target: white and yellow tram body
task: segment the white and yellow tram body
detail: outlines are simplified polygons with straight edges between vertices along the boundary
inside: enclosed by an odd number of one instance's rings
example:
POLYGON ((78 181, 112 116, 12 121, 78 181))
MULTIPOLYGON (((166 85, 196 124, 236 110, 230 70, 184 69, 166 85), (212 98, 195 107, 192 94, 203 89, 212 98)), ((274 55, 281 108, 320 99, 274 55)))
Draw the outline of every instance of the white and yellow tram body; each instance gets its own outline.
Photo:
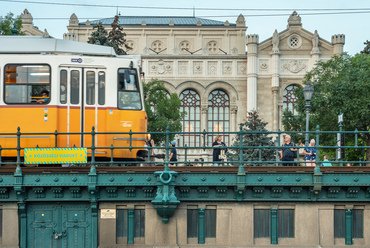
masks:
MULTIPOLYGON (((117 56, 112 48, 81 43, 77 42, 38 37, 0 36, 0 117, 0 144, 3 149, 1 156, 16 157, 16 150, 5 149, 17 147, 17 136, 8 136, 3 133, 16 133, 19 126, 21 133, 69 133, 57 136, 57 147, 91 147, 92 136, 88 134, 82 135, 81 132, 91 132, 93 125, 96 132, 147 132, 147 124, 140 73, 141 57, 137 55, 127 56, 117 56), (45 90, 49 92, 49 96, 45 95, 45 90)), ((95 147, 130 147, 130 138, 128 134, 97 134, 95 138, 95 147)), ((55 147, 55 135, 34 134, 21 136, 20 140, 22 148, 38 147, 42 148, 55 147)), ((113 157, 132 160, 143 157, 144 149, 113 149, 113 157)), ((131 147, 145 147, 145 134, 132 136, 131 147)), ((111 158, 111 149, 97 149, 94 156, 111 158)))

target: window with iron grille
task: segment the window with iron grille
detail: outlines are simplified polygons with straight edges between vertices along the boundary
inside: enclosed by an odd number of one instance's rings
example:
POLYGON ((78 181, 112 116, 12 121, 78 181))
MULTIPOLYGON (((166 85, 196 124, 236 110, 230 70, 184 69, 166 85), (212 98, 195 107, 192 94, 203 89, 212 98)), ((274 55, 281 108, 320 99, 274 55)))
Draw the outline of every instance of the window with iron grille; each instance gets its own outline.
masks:
POLYGON ((295 104, 296 104, 298 99, 296 95, 295 97, 294 91, 301 86, 294 84, 293 84, 286 87, 283 93, 283 110, 287 109, 293 113, 294 115, 298 113, 295 109, 295 104))
POLYGON ((199 95, 196 91, 189 89, 190 90, 185 90, 180 94, 179 98, 181 101, 181 110, 187 113, 182 121, 183 133, 180 138, 180 145, 184 146, 185 144, 189 147, 200 146, 200 134, 189 134, 189 132, 200 132, 201 100, 199 95))
POLYGON ((294 238, 294 229, 295 231, 294 225, 295 221, 294 220, 294 209, 279 209, 277 213, 278 217, 278 237, 281 238, 294 238))
POLYGON ((188 209, 187 212, 187 237, 190 238, 197 238, 198 236, 198 209, 188 209))
POLYGON ((201 228, 205 233, 205 238, 216 238, 216 213, 217 215, 216 209, 205 209, 204 212, 204 222, 205 226, 201 227, 198 226, 199 222, 199 209, 188 209, 187 212, 187 237, 190 238, 197 238, 200 230, 198 229, 201 228))
MULTIPOLYGON (((222 90, 217 89, 211 92, 208 98, 208 132, 218 132, 221 134, 224 132, 230 132, 230 105, 229 96, 222 90)), ((208 142, 209 146, 212 146, 214 138, 217 134, 213 135, 208 135, 208 142)), ((223 139, 226 144, 229 144, 229 135, 224 135, 223 139)))
MULTIPOLYGON (((127 238, 128 232, 128 210, 126 209, 117 209, 116 220, 116 237, 119 238, 127 238)), ((145 237, 145 210, 143 209, 135 209, 134 212, 134 237, 145 237)))
MULTIPOLYGON (((279 238, 294 238, 295 226, 295 213, 294 209, 277 209, 277 232, 279 238)), ((271 234, 271 230, 270 226, 271 220, 271 209, 254 209, 254 238, 269 238, 271 234)))
POLYGON ((257 209, 259 210, 254 210, 254 238, 265 238, 270 237, 270 209, 257 209))
POLYGON ((208 238, 216 238, 216 209, 206 209, 205 212, 205 237, 208 238))
MULTIPOLYGON (((343 209, 335 209, 334 212, 334 238, 345 238, 345 210, 343 209)), ((363 210, 361 209, 355 209, 353 210, 352 211, 352 237, 355 238, 363 238, 363 210)))

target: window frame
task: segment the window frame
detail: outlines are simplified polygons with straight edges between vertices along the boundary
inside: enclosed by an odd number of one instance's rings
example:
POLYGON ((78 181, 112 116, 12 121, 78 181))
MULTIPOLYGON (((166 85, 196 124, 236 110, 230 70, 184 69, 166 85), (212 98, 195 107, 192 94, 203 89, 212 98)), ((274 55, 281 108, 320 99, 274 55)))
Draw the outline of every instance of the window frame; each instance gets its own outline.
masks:
POLYGON ((298 98, 294 93, 296 87, 299 88, 297 87, 301 88, 301 85, 294 83, 286 86, 283 91, 283 112, 287 109, 291 111, 293 115, 299 114, 298 113, 296 109, 295 111, 295 104, 297 104, 298 98), (288 86, 289 87, 291 86, 294 87, 290 90, 287 90, 288 86), (290 100, 292 95, 294 95, 294 97, 292 101, 290 100), (290 110, 289 105, 292 105, 292 110, 290 110), (285 91, 287 91, 287 94, 285 94, 285 91), (288 98, 287 95, 289 94, 290 94, 288 98))
POLYGON ((122 110, 139 111, 143 110, 142 96, 141 91, 141 86, 139 80, 138 73, 137 69, 133 68, 118 68, 117 73, 117 85, 116 90, 117 88, 117 109, 122 110), (129 108, 124 108, 120 107, 120 93, 122 92, 127 92, 138 93, 139 97, 140 108, 139 109, 129 108), (136 90, 124 90, 120 89, 120 70, 124 70, 124 73, 126 73, 126 69, 129 73, 129 75, 134 75, 135 80, 136 90), (134 74, 133 74, 130 72, 134 72, 134 74))
POLYGON ((228 134, 224 134, 224 132, 230 132, 230 98, 228 94, 225 90, 221 89, 216 89, 211 91, 208 96, 208 100, 207 111, 208 109, 207 118, 207 128, 208 132, 220 132, 217 134, 209 134, 208 137, 208 141, 207 141, 209 146, 212 146, 215 137, 221 134, 223 138, 223 142, 225 142, 225 144, 229 144, 230 140, 228 134), (216 96, 220 94, 221 91, 227 99, 223 100, 229 104, 221 104, 221 106, 216 106, 220 104, 218 104, 213 101, 215 98, 210 99, 212 93, 215 97, 216 96), (224 129, 222 131, 216 130, 215 129, 216 125, 220 126, 224 129), (222 109, 223 114, 222 112, 223 117, 221 121, 220 118, 220 109, 222 109), (217 109, 217 119, 213 118, 215 117, 215 109, 217 109), (226 131, 226 122, 228 127, 226 131), (214 92, 218 92, 216 93, 214 95, 214 92))
POLYGON ((201 96, 194 88, 189 88, 182 91, 179 96, 181 103, 180 112, 187 112, 186 116, 181 120, 183 133, 180 137, 180 141, 179 143, 183 146, 187 145, 189 147, 195 147, 200 146, 201 142, 201 134, 188 134, 193 132, 201 132, 201 96), (194 96, 195 100, 191 106, 184 105, 188 98, 182 98, 183 92, 190 91, 185 95, 190 95, 194 96), (191 126, 192 122, 194 124, 191 131, 191 126), (191 119, 190 114, 195 118, 191 119), (189 113, 185 110, 189 109, 189 113), (197 115, 199 115, 199 119, 197 119, 197 115), (185 130, 189 127, 188 131, 185 130), (192 93, 194 91, 196 95, 192 93), (199 109, 199 113, 197 112, 199 109), (197 131, 197 127, 199 130, 197 131), (188 143, 187 141, 188 138, 188 143))
POLYGON ((52 69, 50 65, 46 63, 8 63, 4 65, 3 70, 3 92, 2 94, 4 103, 8 105, 46 105, 50 104, 52 98, 51 83, 52 73, 52 69), (25 66, 34 67, 41 66, 39 67, 45 66, 49 68, 49 70, 48 83, 16 83, 18 82, 12 83, 7 83, 6 80, 7 72, 6 67, 8 66, 25 66), (10 103, 6 101, 6 86, 8 85, 29 86, 44 86, 43 88, 49 91, 49 101, 42 104, 35 102, 29 102, 31 103, 25 102, 26 103, 18 102, 16 103, 12 102, 10 103))

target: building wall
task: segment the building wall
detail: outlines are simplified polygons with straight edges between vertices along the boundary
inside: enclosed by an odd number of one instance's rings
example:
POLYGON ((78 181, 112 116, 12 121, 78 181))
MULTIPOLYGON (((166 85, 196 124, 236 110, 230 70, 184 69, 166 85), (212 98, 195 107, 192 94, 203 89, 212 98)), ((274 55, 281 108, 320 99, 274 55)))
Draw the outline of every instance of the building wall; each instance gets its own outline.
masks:
MULTIPOLYGON (((321 247, 325 248, 338 247, 346 247, 344 238, 334 238, 334 209, 345 209, 347 208, 364 210, 364 229, 363 238, 353 239, 353 245, 350 247, 368 247, 370 244, 369 235, 370 225, 368 220, 370 215, 370 205, 366 203, 358 203, 358 205, 340 203, 336 204, 330 203, 298 203, 276 202, 233 203, 207 202, 181 203, 169 223, 165 224, 157 214, 152 204, 134 203, 104 203, 100 204, 100 209, 133 208, 144 208, 146 213, 145 226, 145 238, 134 239, 134 247, 193 247, 197 246, 202 247, 276 247, 276 244, 271 244, 271 238, 254 238, 254 210, 263 209, 293 209, 295 213, 294 230, 294 238, 278 238, 278 245, 291 248, 300 247, 321 247), (205 244, 198 244, 198 238, 187 238, 187 209, 202 209, 216 209, 217 214, 216 219, 216 238, 205 238, 205 244)), ((127 244, 118 245, 115 232, 115 219, 105 219, 99 218, 99 247, 103 248, 112 247, 125 247, 127 244)))

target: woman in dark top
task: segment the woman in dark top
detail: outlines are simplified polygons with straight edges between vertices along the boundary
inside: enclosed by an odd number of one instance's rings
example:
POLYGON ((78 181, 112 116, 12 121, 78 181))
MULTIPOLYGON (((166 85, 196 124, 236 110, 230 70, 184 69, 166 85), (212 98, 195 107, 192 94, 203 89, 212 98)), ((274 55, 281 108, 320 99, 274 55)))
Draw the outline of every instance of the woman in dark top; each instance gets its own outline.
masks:
POLYGON ((221 160, 220 156, 221 152, 221 148, 219 147, 225 146, 227 145, 223 142, 222 141, 222 137, 220 136, 216 136, 215 141, 214 141, 212 146, 214 147, 213 154, 214 167, 215 166, 221 166, 221 160))
MULTIPOLYGON (((172 141, 171 144, 172 147, 169 160, 172 161, 177 161, 177 151, 175 147, 176 143, 176 141, 172 141)), ((174 165, 172 162, 170 165, 174 165)))

